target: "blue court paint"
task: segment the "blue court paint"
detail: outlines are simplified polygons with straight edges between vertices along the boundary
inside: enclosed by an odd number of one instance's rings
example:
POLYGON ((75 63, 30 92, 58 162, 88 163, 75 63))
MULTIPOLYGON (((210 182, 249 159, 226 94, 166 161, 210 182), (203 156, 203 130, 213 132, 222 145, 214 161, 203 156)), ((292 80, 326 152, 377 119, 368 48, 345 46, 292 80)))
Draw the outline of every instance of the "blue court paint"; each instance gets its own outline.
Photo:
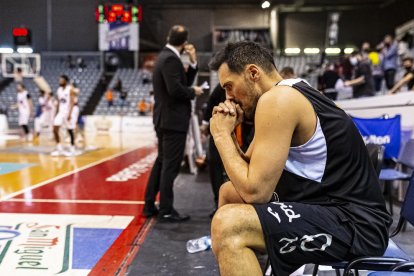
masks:
POLYGON ((11 173, 17 171, 36 165, 37 164, 27 163, 4 163, 0 162, 0 175, 11 173))
POLYGON ((124 229, 92 228, 76 228, 76 226, 73 230, 73 248, 72 265, 72 269, 92 269, 98 261, 109 248, 124 229))

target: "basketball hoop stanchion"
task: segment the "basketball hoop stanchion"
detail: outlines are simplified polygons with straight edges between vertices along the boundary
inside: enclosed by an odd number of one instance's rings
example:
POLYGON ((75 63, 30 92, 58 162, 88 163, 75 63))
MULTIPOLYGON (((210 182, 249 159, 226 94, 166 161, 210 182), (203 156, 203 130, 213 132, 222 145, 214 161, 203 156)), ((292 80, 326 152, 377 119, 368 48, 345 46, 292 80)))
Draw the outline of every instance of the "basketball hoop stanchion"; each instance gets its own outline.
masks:
POLYGON ((1 61, 1 69, 3 77, 8 78, 14 78, 17 71, 20 70, 23 77, 28 78, 33 78, 39 76, 41 68, 41 58, 40 54, 28 54, 14 53, 12 54, 2 54, 1 61))

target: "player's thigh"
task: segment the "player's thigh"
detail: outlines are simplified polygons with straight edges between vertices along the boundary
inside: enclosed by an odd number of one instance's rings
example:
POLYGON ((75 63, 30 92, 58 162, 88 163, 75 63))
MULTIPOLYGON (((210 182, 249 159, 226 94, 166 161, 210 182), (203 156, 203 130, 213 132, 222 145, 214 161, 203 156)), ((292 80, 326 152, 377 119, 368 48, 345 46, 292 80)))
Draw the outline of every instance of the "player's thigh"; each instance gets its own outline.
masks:
POLYGON ((53 121, 54 126, 62 126, 62 125, 64 122, 64 114, 62 113, 57 113, 54 119, 54 123, 53 121))

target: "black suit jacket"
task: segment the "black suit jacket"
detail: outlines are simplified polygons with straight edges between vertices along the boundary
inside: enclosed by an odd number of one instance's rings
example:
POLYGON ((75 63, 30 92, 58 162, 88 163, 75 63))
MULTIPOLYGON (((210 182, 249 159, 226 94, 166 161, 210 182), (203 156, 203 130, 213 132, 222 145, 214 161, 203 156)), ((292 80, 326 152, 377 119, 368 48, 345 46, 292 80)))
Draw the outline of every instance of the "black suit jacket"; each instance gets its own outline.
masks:
POLYGON ((191 101, 195 96, 195 90, 189 87, 194 81, 197 70, 189 66, 188 71, 185 72, 184 67, 179 57, 170 49, 166 47, 160 53, 157 60, 153 74, 153 79, 154 97, 155 101, 154 105, 153 120, 155 128, 177 131, 182 132, 187 132, 189 125, 189 121, 191 114, 191 101))

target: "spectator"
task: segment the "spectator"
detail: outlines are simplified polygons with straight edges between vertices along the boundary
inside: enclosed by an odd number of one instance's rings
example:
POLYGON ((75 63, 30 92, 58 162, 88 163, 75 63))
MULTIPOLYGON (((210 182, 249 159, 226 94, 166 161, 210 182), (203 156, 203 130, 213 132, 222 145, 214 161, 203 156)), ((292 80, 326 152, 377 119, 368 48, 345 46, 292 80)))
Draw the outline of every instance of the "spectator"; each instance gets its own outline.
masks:
POLYGON ((65 62, 66 66, 70 69, 73 69, 75 66, 72 55, 67 55, 66 58, 65 62))
POLYGON ((348 80, 352 79, 353 72, 354 66, 351 64, 349 56, 345 56, 340 60, 340 64, 338 69, 338 73, 340 77, 344 80, 348 80))
POLYGON ((398 92, 401 87, 405 84, 407 84, 408 91, 409 90, 414 90, 414 77, 413 58, 411 57, 405 57, 402 62, 402 65, 405 70, 405 73, 403 78, 395 84, 393 88, 389 91, 389 94, 394 94, 398 92))
POLYGON ((362 55, 364 60, 366 60, 370 63, 373 77, 374 85, 374 91, 377 92, 381 90, 381 86, 383 77, 383 73, 380 65, 380 55, 377 50, 373 50, 368 42, 364 42, 362 45, 361 51, 361 55, 362 55))
POLYGON ((355 67, 354 76, 352 80, 345 81, 344 84, 346 86, 353 86, 353 97, 356 98, 363 97, 374 96, 374 91, 372 73, 371 68, 369 64, 366 60, 363 60, 362 56, 359 52, 355 51, 351 54, 350 63, 355 67))
POLYGON ((113 106, 113 93, 112 89, 108 89, 106 93, 106 99, 108 104, 108 108, 112 106, 113 106))
POLYGON ((283 68, 282 68, 280 72, 280 73, 282 77, 282 78, 287 79, 296 78, 294 71, 295 70, 291 67, 287 66, 283 68))
POLYGON ((127 100, 126 102, 127 96, 127 91, 123 90, 120 90, 120 105, 122 108, 125 104, 126 106, 127 100))
POLYGON ((335 86, 339 78, 338 74, 335 70, 334 65, 330 63, 328 63, 325 68, 325 70, 322 76, 321 81, 321 89, 324 94, 329 98, 333 100, 337 99, 338 92, 335 88, 335 86))
POLYGON ((115 86, 114 84, 113 90, 119 93, 119 97, 120 101, 119 104, 122 108, 126 103, 127 95, 127 91, 125 91, 123 87, 122 81, 119 77, 116 81, 115 86))
POLYGON ((149 109, 148 105, 145 100, 145 99, 142 98, 138 103, 137 106, 138 111, 140 115, 146 115, 149 109))
POLYGON ((391 89, 394 85, 395 78, 395 74, 397 69, 398 51, 398 46, 391 35, 386 35, 382 44, 382 51, 381 51, 383 59, 381 64, 384 75, 385 80, 387 89, 391 89))
POLYGON ((119 78, 118 78, 113 88, 115 91, 120 92, 123 90, 122 80, 119 78))
POLYGON ((368 61, 369 57, 369 54, 371 49, 370 44, 369 42, 364 42, 361 47, 361 54, 363 59, 367 59, 368 61))

